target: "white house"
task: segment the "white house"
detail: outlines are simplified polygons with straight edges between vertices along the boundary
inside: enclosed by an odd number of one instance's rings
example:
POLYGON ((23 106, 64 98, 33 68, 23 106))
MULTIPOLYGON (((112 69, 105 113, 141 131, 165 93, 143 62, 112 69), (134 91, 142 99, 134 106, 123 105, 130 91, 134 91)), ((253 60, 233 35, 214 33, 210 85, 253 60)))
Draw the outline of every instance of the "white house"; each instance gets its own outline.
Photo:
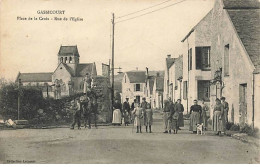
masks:
POLYGON ((193 100, 195 99, 200 100, 204 99, 210 106, 210 91, 211 69, 210 53, 211 51, 211 30, 210 32, 211 15, 212 11, 211 11, 195 26, 194 26, 181 42, 183 43, 183 52, 182 50, 183 58, 183 75, 182 84, 183 92, 182 101, 186 111, 188 111, 191 105, 193 105, 193 100))
POLYGON ((127 71, 129 72, 125 72, 125 73, 122 80, 122 98, 123 102, 126 98, 129 98, 129 102, 131 103, 135 100, 133 99, 137 99, 138 102, 141 102, 142 98, 145 97, 146 97, 145 87, 146 81, 146 71, 127 71))

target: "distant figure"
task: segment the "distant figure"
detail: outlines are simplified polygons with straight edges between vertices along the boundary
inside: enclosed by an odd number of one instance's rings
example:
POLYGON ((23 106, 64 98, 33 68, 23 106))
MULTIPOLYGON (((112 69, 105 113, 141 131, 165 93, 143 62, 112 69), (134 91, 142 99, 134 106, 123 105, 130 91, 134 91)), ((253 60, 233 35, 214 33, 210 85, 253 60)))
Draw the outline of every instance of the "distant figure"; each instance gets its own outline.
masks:
POLYGON ((179 118, 180 114, 179 110, 175 110, 172 115, 172 125, 171 129, 172 129, 174 134, 177 134, 179 127, 179 118))
POLYGON ((221 97, 221 101, 224 108, 224 116, 222 122, 223 120, 224 132, 225 132, 228 121, 228 117, 229 105, 225 100, 225 97, 221 97))
POLYGON ((209 110, 208 106, 206 105, 204 99, 202 99, 202 104, 201 105, 202 109, 201 118, 201 123, 203 123, 203 127, 204 129, 202 130, 207 130, 208 126, 208 122, 209 116, 208 117, 207 113, 209 110))
POLYGON ((137 102, 136 107, 133 112, 134 118, 135 118, 134 121, 134 126, 138 127, 137 128, 136 134, 137 133, 139 133, 139 129, 141 134, 142 132, 141 128, 142 130, 143 118, 143 109, 141 108, 139 102, 138 104, 137 102))
POLYGON ((164 101, 163 117, 164 123, 164 131, 165 129, 164 133, 171 133, 172 116, 174 112, 174 105, 170 97, 169 99, 164 101))
POLYGON ((84 118, 84 124, 86 129, 86 125, 88 124, 88 129, 91 129, 91 114, 93 111, 93 105, 92 100, 90 97, 88 100, 86 111, 84 118))
POLYGON ((137 107, 137 102, 135 98, 134 101, 131 105, 131 111, 130 115, 131 119, 131 124, 134 120, 133 112, 136 107, 137 107))
POLYGON ((113 119, 112 124, 115 125, 121 125, 122 121, 122 113, 121 109, 122 111, 122 106, 120 102, 117 100, 116 99, 113 107, 114 108, 113 115, 113 119))
POLYGON ((181 103, 181 99, 178 99, 176 104, 175 107, 175 113, 177 110, 178 114, 178 125, 177 123, 178 130, 182 130, 178 127, 184 127, 184 121, 183 116, 184 108, 182 104, 181 103))
POLYGON ((198 105, 198 101, 196 100, 194 100, 194 105, 191 106, 190 111, 190 126, 189 130, 192 131, 194 132, 192 133, 196 133, 197 131, 197 126, 200 122, 200 115, 202 111, 202 109, 200 105, 198 105))
POLYGON ((146 132, 148 132, 147 125, 147 116, 146 111, 148 102, 147 104, 146 99, 147 98, 142 98, 141 109, 142 107, 143 113, 143 117, 144 121, 143 119, 144 124, 146 127, 146 132))
POLYGON ((92 105, 92 110, 94 118, 94 123, 96 129, 97 127, 97 122, 98 108, 98 104, 96 99, 94 99, 92 105))
POLYGON ((222 105, 220 100, 218 98, 214 101, 216 101, 216 103, 214 107, 213 114, 213 121, 212 125, 213 127, 213 131, 215 131, 218 133, 215 135, 221 135, 221 132, 224 131, 223 121, 224 115, 224 109, 223 105, 222 105))
POLYGON ((73 122, 71 126, 71 129, 74 129, 75 124, 77 123, 78 127, 79 130, 81 126, 80 118, 81 120, 81 116, 80 103, 79 99, 76 99, 76 104, 73 100, 71 103, 71 105, 70 109, 72 110, 73 114, 73 122))
POLYGON ((84 123, 85 129, 87 127, 87 123, 89 116, 88 101, 86 97, 85 96, 81 96, 83 97, 80 97, 81 111, 83 114, 84 123))
POLYGON ((131 118, 129 117, 131 117, 130 110, 129 98, 126 98, 126 100, 123 104, 123 110, 124 120, 125 126, 128 126, 130 122, 131 118))
POLYGON ((152 133, 151 127, 153 123, 153 112, 151 108, 151 104, 149 102, 147 105, 146 114, 146 118, 147 116, 145 124, 147 130, 147 127, 149 127, 149 133, 152 133))

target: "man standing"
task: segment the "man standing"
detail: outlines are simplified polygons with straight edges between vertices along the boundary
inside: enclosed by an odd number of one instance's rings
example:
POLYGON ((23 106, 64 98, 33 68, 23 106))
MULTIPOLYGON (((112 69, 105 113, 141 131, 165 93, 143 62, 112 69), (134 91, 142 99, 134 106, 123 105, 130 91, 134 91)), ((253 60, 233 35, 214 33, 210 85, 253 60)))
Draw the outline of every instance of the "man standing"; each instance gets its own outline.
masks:
POLYGON ((128 125, 129 124, 130 110, 129 98, 126 98, 126 100, 123 104, 123 111, 124 117, 125 125, 128 125))
POLYGON ((224 130, 226 129, 226 126, 228 122, 228 118, 229 104, 225 101, 225 97, 221 97, 221 101, 224 108, 224 117, 222 121, 223 122, 224 130))
POLYGON ((179 131, 180 130, 182 130, 178 127, 184 127, 184 121, 183 116, 184 108, 182 104, 181 103, 181 99, 178 99, 176 104, 175 107, 175 112, 176 110, 179 114, 177 127, 179 131))
POLYGON ((174 112, 174 105, 170 97, 169 96, 169 100, 165 100, 164 103, 163 115, 164 125, 164 131, 165 129, 164 133, 169 133, 167 132, 171 133, 171 124, 172 116, 174 112))
POLYGON ((146 112, 147 106, 146 98, 144 98, 146 97, 142 98, 141 109, 142 107, 143 115, 144 124, 146 127, 146 133, 148 129, 147 128, 147 116, 146 112))
POLYGON ((79 130, 81 126, 80 118, 81 120, 81 114, 80 101, 78 97, 76 100, 76 104, 73 100, 71 104, 71 109, 73 113, 73 122, 71 126, 71 129, 74 129, 75 124, 77 123, 78 127, 79 130))

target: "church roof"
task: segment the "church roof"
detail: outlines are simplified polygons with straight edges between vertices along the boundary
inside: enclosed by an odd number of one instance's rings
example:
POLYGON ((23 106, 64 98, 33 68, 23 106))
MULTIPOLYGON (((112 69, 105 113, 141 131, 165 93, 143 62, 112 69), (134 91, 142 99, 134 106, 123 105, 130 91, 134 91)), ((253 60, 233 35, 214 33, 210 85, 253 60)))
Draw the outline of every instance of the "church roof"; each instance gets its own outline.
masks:
POLYGON ((22 82, 52 82, 52 74, 54 74, 50 72, 48 73, 19 73, 16 79, 16 81, 17 83, 20 78, 22 82))
POLYGON ((226 9, 231 20, 235 28, 237 33, 243 44, 250 58, 256 69, 256 71, 260 72, 260 48, 259 50, 260 42, 260 21, 259 23, 260 15, 260 2, 257 0, 223 0, 224 5, 224 9, 226 9))
POLYGON ((88 63, 84 64, 78 64, 77 66, 76 73, 76 77, 82 77, 86 76, 86 72, 87 73, 91 74, 93 69, 94 63, 88 63))
POLYGON ((79 56, 79 54, 78 50, 77 45, 75 46, 61 46, 59 51, 58 54, 59 56, 64 55, 74 55, 72 54, 77 55, 79 56))

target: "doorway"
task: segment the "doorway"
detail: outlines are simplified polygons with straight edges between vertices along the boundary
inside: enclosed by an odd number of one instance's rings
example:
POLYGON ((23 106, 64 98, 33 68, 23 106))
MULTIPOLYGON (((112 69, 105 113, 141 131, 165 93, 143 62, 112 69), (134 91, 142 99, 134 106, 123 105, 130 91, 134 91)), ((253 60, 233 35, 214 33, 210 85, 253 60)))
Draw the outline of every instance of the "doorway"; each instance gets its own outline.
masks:
POLYGON ((247 118, 247 84, 240 84, 239 87, 239 117, 240 115, 239 122, 242 127, 243 126, 245 125, 247 118))

